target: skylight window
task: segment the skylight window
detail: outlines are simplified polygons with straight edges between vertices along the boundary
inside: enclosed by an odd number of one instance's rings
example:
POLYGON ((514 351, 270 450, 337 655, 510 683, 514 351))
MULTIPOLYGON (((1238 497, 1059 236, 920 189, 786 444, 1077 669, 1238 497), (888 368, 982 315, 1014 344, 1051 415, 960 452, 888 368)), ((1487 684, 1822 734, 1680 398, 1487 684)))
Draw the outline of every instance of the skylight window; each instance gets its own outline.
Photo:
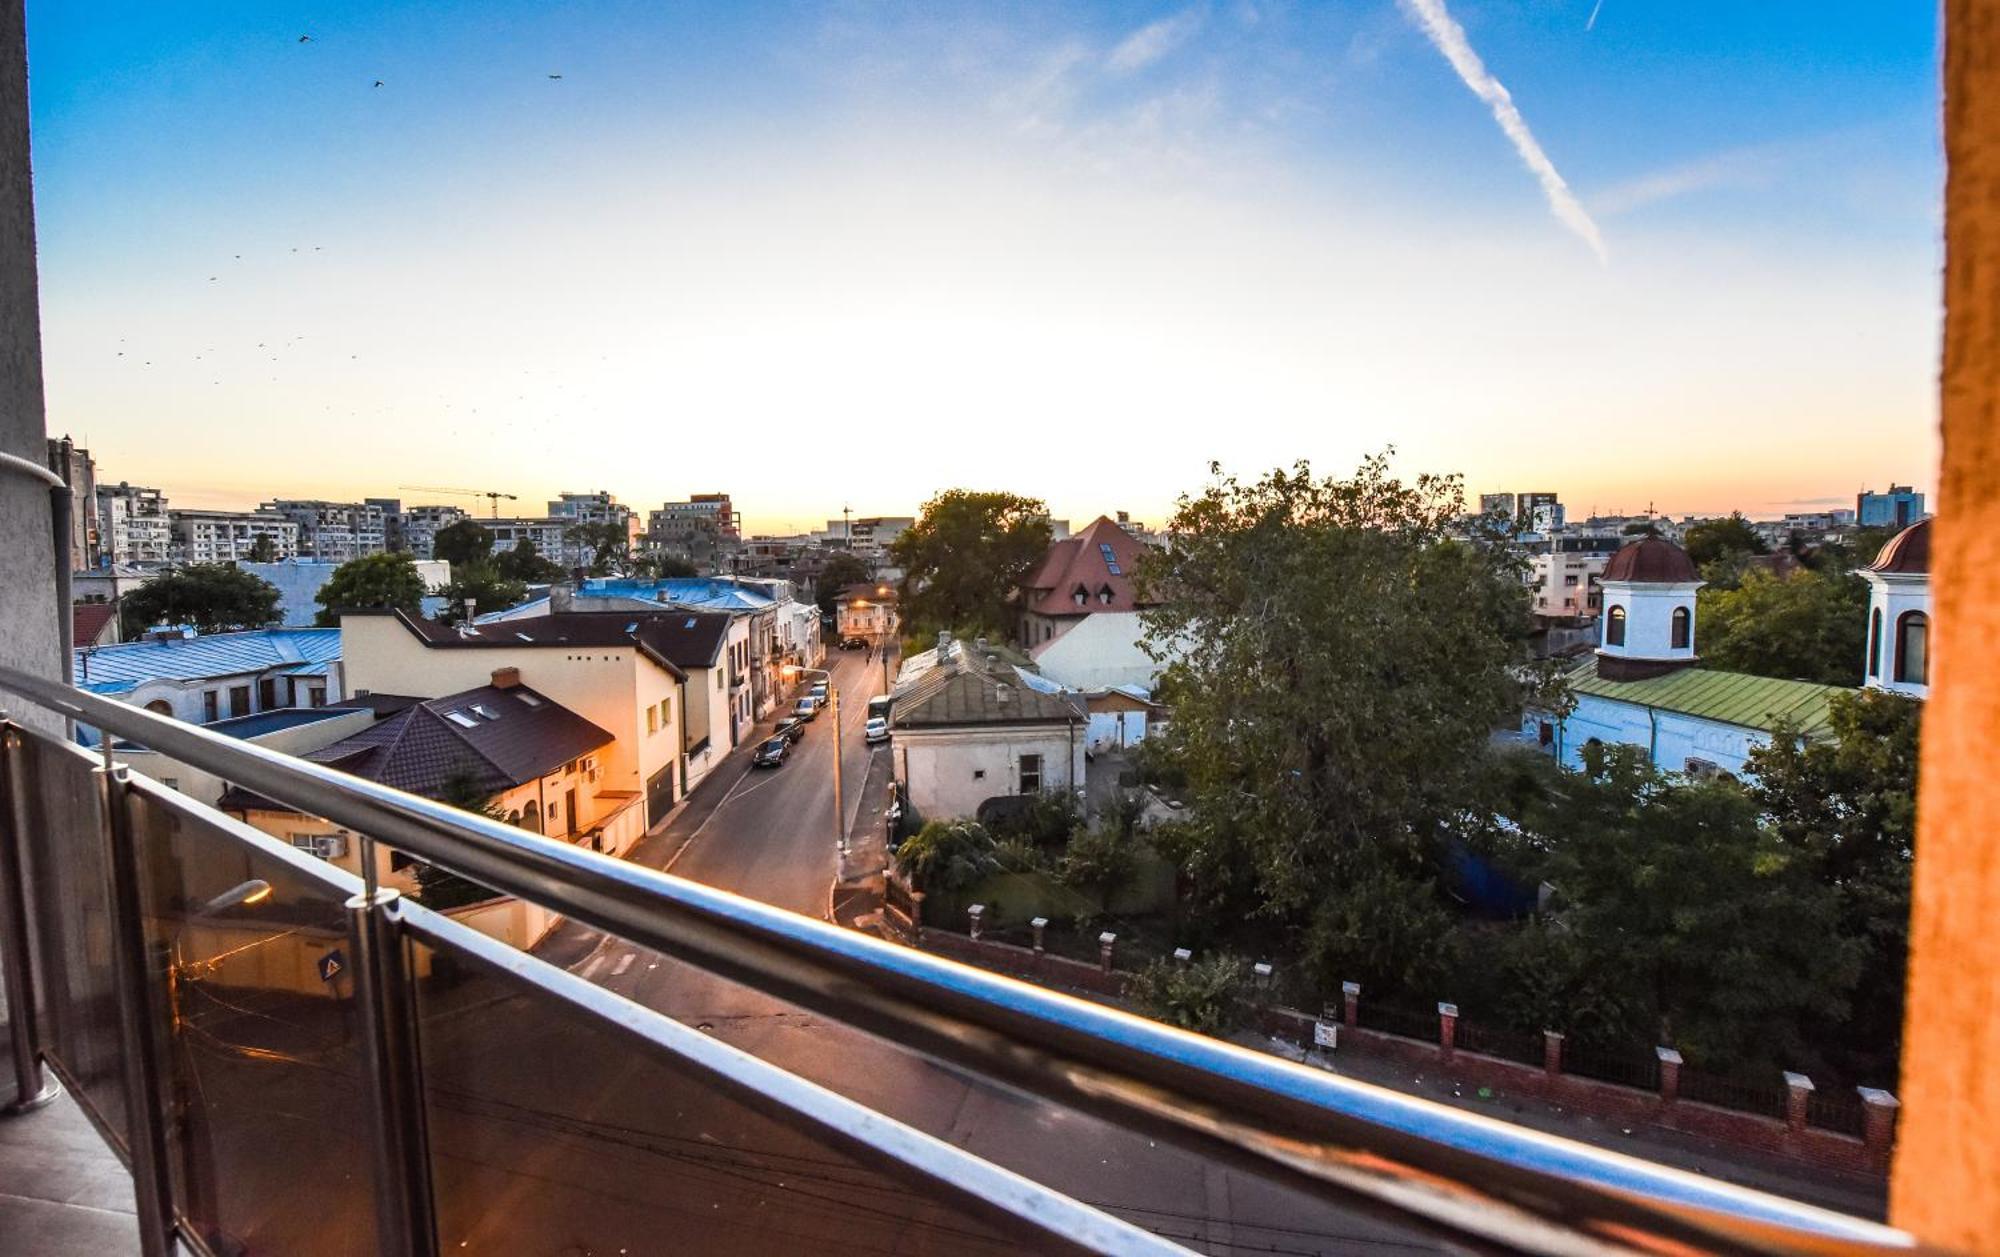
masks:
POLYGON ((483 719, 494 721, 500 718, 498 713, 491 708, 483 704, 472 704, 471 710, 483 719))
POLYGON ((1109 571, 1113 575, 1123 575, 1122 570, 1115 556, 1112 546, 1108 543, 1100 543, 1099 549, 1109 571))
POLYGON ((534 640, 528 633, 516 631, 516 636, 521 640, 525 642, 531 642, 534 640))
POLYGON ((538 697, 523 691, 516 694, 517 699, 524 704, 532 708, 538 707, 542 705, 542 700, 538 697))
POLYGON ((459 710, 453 710, 445 713, 446 719, 461 727, 472 728, 477 726, 478 721, 463 711, 459 710))

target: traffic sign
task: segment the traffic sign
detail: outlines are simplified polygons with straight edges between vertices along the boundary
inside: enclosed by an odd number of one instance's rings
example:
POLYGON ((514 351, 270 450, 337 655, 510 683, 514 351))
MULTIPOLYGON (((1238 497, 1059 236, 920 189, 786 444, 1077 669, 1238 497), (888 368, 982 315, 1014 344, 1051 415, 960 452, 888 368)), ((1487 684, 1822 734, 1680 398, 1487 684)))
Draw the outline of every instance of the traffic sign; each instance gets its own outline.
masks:
POLYGON ((323 982, 331 982, 338 976, 345 972, 346 964, 343 952, 339 949, 333 949, 318 959, 317 966, 319 976, 323 982))

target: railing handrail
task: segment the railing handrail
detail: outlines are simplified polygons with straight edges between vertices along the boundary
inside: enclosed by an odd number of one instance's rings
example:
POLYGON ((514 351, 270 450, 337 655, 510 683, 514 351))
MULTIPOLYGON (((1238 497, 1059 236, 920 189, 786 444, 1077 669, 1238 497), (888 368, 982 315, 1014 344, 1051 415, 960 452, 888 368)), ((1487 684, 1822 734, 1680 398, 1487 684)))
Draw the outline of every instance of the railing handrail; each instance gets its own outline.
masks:
POLYGON ((539 835, 14 669, 0 667, 0 689, 182 761, 249 790, 350 828, 463 876, 940 1059, 1294 1184, 1411 1225, 1533 1252, 1620 1245, 1633 1234, 1732 1252, 1908 1251, 1915 1242, 1892 1228, 1592 1147, 1315 1070, 952 962, 539 835))

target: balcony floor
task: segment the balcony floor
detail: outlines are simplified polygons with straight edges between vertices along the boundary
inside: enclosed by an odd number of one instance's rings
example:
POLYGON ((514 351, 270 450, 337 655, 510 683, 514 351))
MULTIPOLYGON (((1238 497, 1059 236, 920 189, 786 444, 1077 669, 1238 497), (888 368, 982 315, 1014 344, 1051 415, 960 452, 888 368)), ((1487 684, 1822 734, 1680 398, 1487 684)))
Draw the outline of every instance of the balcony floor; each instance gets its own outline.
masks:
MULTIPOLYGON (((66 1257, 76 1253, 119 1257, 140 1252, 131 1180, 126 1170, 66 1093, 44 1109, 17 1117, 0 1117, 0 1252, 13 1257, 66 1257)), ((0 1033, 0 1091, 12 1099, 12 1066, 4 1035, 0 1033)))

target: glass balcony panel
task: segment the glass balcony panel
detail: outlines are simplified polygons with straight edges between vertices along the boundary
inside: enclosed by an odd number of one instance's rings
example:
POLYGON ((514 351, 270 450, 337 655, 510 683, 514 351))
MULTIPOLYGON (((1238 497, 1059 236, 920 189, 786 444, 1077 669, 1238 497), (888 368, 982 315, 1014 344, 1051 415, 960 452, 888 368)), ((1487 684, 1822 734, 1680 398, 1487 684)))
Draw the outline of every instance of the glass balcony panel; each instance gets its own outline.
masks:
POLYGON ((148 943, 147 971, 152 986, 176 1204, 187 1225, 215 1252, 271 1252, 326 1257, 365 1257, 376 1252, 369 1091, 349 961, 353 954, 344 903, 360 886, 352 879, 142 778, 133 778, 130 798, 148 943))
MULTIPOLYGON (((814 1251, 1020 1252, 1020 1241, 1000 1241, 941 1207, 926 1211, 908 1189, 758 1117, 665 1061, 643 1059, 623 1036, 474 959, 420 951, 422 1033, 440 1221, 440 1251, 489 1246, 514 1227, 516 1210, 529 1209, 535 1239, 564 1237, 590 1252, 645 1251, 647 1227, 694 1225, 689 1251, 744 1252, 775 1245, 814 1251), (485 1212, 498 1200, 509 1201, 505 1223, 485 1212)), ((1179 1147, 962 1070, 660 953, 611 940, 572 967, 582 976, 844 1097, 1194 1251, 1330 1254, 1375 1247, 1410 1253, 1450 1251, 1421 1229, 1397 1227, 1295 1189, 1279 1179, 1222 1166, 1179 1147)))
POLYGON ((18 807, 30 894, 28 908, 37 969, 35 983, 44 1051, 72 1084, 79 1101, 121 1148, 127 1139, 121 1030, 112 944, 108 850, 97 758, 80 748, 19 728, 15 780, 21 792, 18 807))
POLYGON ((1023 1252, 1021 1242, 998 1234, 976 1217, 858 1161, 820 1136, 754 1110, 671 1053, 440 939, 412 943, 440 1251, 631 1252, 673 1251, 751 1257, 802 1251, 993 1255, 1023 1252))

